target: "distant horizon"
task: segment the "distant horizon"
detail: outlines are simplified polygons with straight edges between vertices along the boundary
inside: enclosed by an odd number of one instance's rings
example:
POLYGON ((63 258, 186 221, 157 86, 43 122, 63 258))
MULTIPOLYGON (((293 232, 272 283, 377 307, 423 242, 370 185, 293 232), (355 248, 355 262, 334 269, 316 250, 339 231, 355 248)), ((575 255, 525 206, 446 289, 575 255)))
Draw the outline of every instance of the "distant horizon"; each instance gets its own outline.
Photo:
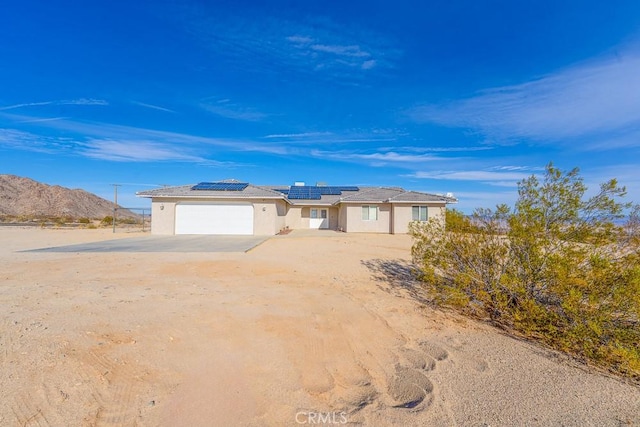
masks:
POLYGON ((259 2, 142 0, 134 3, 117 0, 81 5, 71 1, 26 0, 5 5, 0 20, 0 78, 5 84, 0 95, 0 172, 28 177, 47 184, 83 189, 109 200, 117 183, 122 203, 133 206, 148 203, 134 194, 149 188, 234 178, 258 185, 286 184, 296 181, 395 187, 436 194, 453 193, 462 212, 516 202, 518 181, 543 171, 548 162, 565 171, 578 167, 590 191, 597 191, 599 184, 615 178, 628 189, 627 201, 640 203, 640 102, 640 2, 622 0, 614 6, 597 1, 481 2, 472 1, 318 2, 259 2))

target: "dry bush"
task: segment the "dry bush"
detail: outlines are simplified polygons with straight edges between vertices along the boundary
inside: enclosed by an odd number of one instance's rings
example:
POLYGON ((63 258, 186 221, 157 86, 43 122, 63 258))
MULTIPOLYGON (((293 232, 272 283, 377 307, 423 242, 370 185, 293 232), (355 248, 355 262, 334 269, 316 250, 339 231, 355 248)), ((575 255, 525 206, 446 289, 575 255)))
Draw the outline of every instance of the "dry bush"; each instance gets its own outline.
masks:
POLYGON ((411 232, 414 238, 413 257, 423 270, 423 277, 438 301, 477 317, 485 318, 589 361, 593 361, 632 378, 640 379, 640 208, 620 201, 626 191, 613 180, 601 185, 598 195, 585 199, 587 189, 576 168, 565 173, 548 164, 542 182, 533 176, 519 183, 519 198, 513 210, 503 205, 493 210, 478 210, 469 218, 456 211, 448 211, 446 220, 411 224, 411 232), (625 224, 618 225, 627 209, 633 209, 625 224))

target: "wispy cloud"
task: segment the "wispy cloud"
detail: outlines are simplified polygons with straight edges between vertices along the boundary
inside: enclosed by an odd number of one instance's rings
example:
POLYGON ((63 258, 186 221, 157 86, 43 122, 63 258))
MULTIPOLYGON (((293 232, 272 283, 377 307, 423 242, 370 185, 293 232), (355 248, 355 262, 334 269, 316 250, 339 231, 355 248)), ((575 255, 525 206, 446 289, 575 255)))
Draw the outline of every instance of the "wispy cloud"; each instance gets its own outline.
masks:
POLYGON ((199 144, 187 136, 176 142, 175 138, 161 138, 162 133, 139 131, 135 133, 134 128, 129 128, 129 138, 119 137, 120 132, 111 132, 107 129, 103 134, 113 136, 113 138, 105 137, 80 137, 74 138, 68 137, 46 136, 14 129, 0 129, 0 148, 5 148, 56 155, 74 155, 109 161, 128 162, 176 161, 202 164, 206 165, 229 166, 237 165, 238 163, 214 160, 201 153, 207 153, 211 150, 202 147, 202 141, 196 139, 199 144), (189 140, 190 144, 184 143, 189 140))
POLYGON ((380 147, 379 150, 401 150, 407 152, 430 153, 437 153, 460 152, 472 152, 492 150, 496 147, 488 146, 463 146, 455 147, 457 146, 447 147, 429 147, 403 146, 401 147, 380 147))
POLYGON ((227 99, 224 99, 213 102, 207 103, 201 103, 200 106, 207 111, 213 114, 230 119, 254 122, 259 122, 269 117, 269 115, 249 107, 246 107, 236 103, 234 103, 227 99))
POLYGON ((37 118, 18 121, 18 123, 33 123, 44 122, 60 120, 64 120, 68 118, 69 117, 54 117, 50 118, 37 118))
POLYGON ((175 111, 167 108, 151 104, 141 102, 137 101, 131 101, 133 104, 147 108, 166 112, 175 113, 175 111))
POLYGON ((356 45, 343 46, 339 45, 331 45, 315 44, 311 44, 309 49, 319 52, 323 52, 332 54, 342 56, 357 58, 369 58, 371 55, 371 53, 363 51, 360 46, 356 45))
POLYGON ((263 137, 264 139, 273 140, 280 144, 299 145, 341 145, 353 143, 371 143, 375 144, 395 142, 403 134, 393 130, 386 130, 374 129, 370 130, 356 129, 348 129, 350 130, 314 132, 270 134, 263 137))
POLYGON ((342 151, 334 151, 312 150, 311 155, 318 158, 328 159, 342 161, 352 161, 370 164, 373 166, 384 166, 390 164, 411 164, 445 160, 445 158, 436 156, 431 154, 414 154, 400 153, 392 151, 373 152, 363 153, 365 152, 342 151))
POLYGON ((105 106, 110 104, 107 101, 98 99, 86 98, 79 98, 81 99, 69 100, 63 100, 51 101, 37 102, 23 103, 0 107, 0 111, 18 109, 28 107, 33 107, 53 105, 92 105, 105 106))
MULTIPOLYGON (((640 126, 640 111, 638 102, 640 95, 640 52, 630 49, 615 58, 602 58, 573 66, 542 78, 517 85, 489 89, 473 97, 442 105, 425 105, 412 109, 408 114, 417 121, 471 129, 492 140, 508 142, 523 138, 544 142, 565 141, 572 144, 576 138, 597 137, 608 134, 623 135, 640 126)), ((640 146, 640 140, 625 139, 627 146, 640 146)))
MULTIPOLYGON (((373 47, 369 47, 358 44, 346 44, 336 43, 330 44, 318 37, 294 35, 286 37, 294 52, 309 65, 313 65, 316 70, 335 67, 346 67, 354 69, 366 70, 370 70, 378 66, 390 65, 380 61, 385 56, 373 47)), ((325 36, 326 41, 336 36, 325 36)))
POLYGON ((515 187, 518 182, 530 176, 541 169, 537 168, 530 168, 518 166, 501 166, 480 170, 446 170, 418 171, 411 174, 405 175, 406 177, 422 179, 480 182, 496 186, 515 187))
MULTIPOLYGON (((9 128, 0 129, 0 147, 5 147, 23 150, 44 152, 53 154, 58 153, 75 154, 89 157, 115 161, 139 161, 170 160, 214 164, 223 164, 218 160, 211 159, 225 153, 250 152, 277 155, 296 155, 296 151, 278 142, 257 142, 251 139, 233 138, 217 138, 104 123, 82 122, 62 119, 42 122, 37 125, 51 129, 44 134, 9 128)), ((2 113, 1 116, 17 124, 37 118, 2 113)))
POLYGON ((344 45, 346 44, 329 44, 323 43, 319 40, 309 36, 305 36, 294 35, 285 38, 297 52, 312 62, 316 62, 315 68, 319 69, 329 65, 334 66, 338 64, 353 68, 357 68, 363 70, 371 70, 380 63, 374 58, 375 54, 373 49, 356 44, 344 45))
POLYGON ((32 133, 14 129, 6 129, 0 129, 0 148, 19 149, 19 150, 43 153, 52 154, 69 151, 73 145, 73 140, 69 138, 37 135, 32 133))
POLYGON ((188 154, 189 149, 185 150, 184 147, 178 147, 158 142, 135 140, 119 140, 97 139, 90 139, 80 145, 79 151, 83 156, 104 160, 124 162, 143 162, 166 161, 177 161, 201 163, 211 162, 211 161, 196 155, 188 154))
POLYGON ((100 99, 86 98, 82 98, 74 100, 60 101, 54 102, 58 105, 86 105, 105 106, 109 105, 108 101, 100 99))
POLYGON ((183 5, 174 15, 180 18, 186 31, 198 38, 206 46, 217 54, 226 58, 230 63, 248 70, 254 69, 264 73, 276 73, 281 74, 283 70, 312 73, 321 76, 342 77, 338 83, 370 73, 373 69, 387 69, 393 66, 393 62, 400 54, 384 36, 362 28, 346 27, 333 22, 327 18, 309 17, 303 20, 293 21, 267 14, 256 16, 249 13, 245 15, 224 15, 223 10, 214 16, 209 14, 202 8, 183 5))
POLYGON ((310 138, 325 137, 335 135, 331 132, 307 132, 305 133, 278 134, 272 134, 264 136, 263 138, 268 139, 299 139, 310 138))
POLYGON ((9 110, 21 108, 25 107, 49 105, 53 103, 53 101, 46 101, 44 102, 39 102, 23 103, 10 105, 8 106, 0 107, 0 110, 9 110))

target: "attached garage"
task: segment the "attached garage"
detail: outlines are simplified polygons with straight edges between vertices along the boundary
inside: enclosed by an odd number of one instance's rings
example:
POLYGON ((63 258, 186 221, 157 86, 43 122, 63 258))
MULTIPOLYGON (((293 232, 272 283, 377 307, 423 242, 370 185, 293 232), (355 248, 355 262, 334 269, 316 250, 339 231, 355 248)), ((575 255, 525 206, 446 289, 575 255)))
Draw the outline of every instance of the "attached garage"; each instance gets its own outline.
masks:
POLYGON ((252 204, 232 204, 184 203, 185 202, 176 204, 175 219, 175 234, 197 234, 220 235, 253 235, 254 231, 254 209, 252 204))

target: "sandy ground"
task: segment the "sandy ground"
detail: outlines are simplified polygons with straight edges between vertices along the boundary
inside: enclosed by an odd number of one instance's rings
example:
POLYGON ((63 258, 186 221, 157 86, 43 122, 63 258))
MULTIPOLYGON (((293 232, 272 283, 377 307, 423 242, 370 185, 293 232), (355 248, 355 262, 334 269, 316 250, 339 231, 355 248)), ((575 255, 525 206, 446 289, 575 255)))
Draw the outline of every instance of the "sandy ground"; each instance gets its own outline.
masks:
POLYGON ((134 236, 101 230, 0 229, 0 425, 35 426, 62 425, 224 426, 366 425, 491 426, 529 425, 600 426, 640 425, 640 388, 568 362, 552 352, 506 336, 489 327, 429 307, 408 276, 410 240, 408 236, 298 233, 274 237, 247 253, 28 253, 19 250, 134 236))

